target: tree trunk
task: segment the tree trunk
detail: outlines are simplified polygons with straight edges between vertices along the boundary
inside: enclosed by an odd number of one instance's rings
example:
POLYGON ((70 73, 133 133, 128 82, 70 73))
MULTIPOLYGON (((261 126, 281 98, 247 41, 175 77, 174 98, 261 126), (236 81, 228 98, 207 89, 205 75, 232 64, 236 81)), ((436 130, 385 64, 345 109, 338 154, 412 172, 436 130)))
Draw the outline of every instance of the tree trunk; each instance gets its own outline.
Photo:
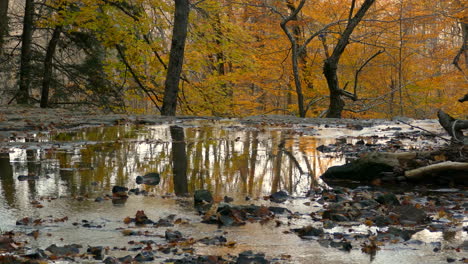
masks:
POLYGON ((344 101, 341 97, 345 93, 339 86, 337 71, 340 58, 346 47, 349 43, 350 36, 365 14, 375 1, 376 0, 365 0, 360 9, 359 9, 354 17, 352 17, 352 12, 356 1, 353 0, 348 23, 344 31, 341 35, 330 57, 327 58, 324 63, 323 72, 327 81, 330 94, 330 103, 327 115, 327 117, 334 118, 341 118, 341 114, 345 105, 344 101))
POLYGON ((9 0, 0 0, 0 55, 4 54, 3 53, 3 48, 5 40, 5 37, 8 33, 8 12, 9 0))
POLYGON ((42 89, 40 105, 41 108, 48 108, 49 90, 52 77, 53 59, 55 53, 56 47, 60 38, 60 35, 62 31, 62 26, 56 26, 53 33, 48 45, 46 54, 44 62, 44 71, 43 76, 42 89))
POLYGON ((287 36, 291 44, 292 54, 292 64, 294 81, 297 95, 299 116, 301 117, 305 117, 306 113, 304 105, 304 98, 301 83, 299 69, 299 62, 298 62, 300 55, 300 48, 297 42, 298 42, 297 35, 294 34, 298 31, 291 32, 287 26, 288 22, 297 20, 297 15, 303 7, 305 3, 305 0, 301 0, 301 1, 297 7, 294 7, 293 3, 289 2, 287 3, 288 7, 291 12, 291 14, 283 19, 280 24, 281 27, 287 36))
POLYGON ((173 31, 172 41, 167 72, 165 84, 165 88, 163 101, 163 105, 161 110, 161 114, 167 116, 175 116, 176 112, 178 87, 183 64, 185 43, 187 35, 188 21, 189 13, 190 9, 189 4, 189 0, 175 0, 175 11, 173 31))
POLYGON ((29 102, 30 79, 31 65, 30 61, 31 59, 31 49, 33 30, 34 0, 26 0, 25 5, 25 9, 23 25, 23 31, 21 39, 22 40, 21 57, 20 75, 19 86, 19 91, 17 97, 17 104, 28 104, 29 102))

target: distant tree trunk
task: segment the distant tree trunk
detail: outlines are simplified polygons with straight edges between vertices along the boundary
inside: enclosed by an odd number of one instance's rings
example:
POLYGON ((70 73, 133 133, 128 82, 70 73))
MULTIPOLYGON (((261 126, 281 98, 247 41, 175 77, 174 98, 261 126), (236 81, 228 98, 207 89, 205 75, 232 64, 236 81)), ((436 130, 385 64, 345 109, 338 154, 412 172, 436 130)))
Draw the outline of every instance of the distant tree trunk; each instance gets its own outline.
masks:
POLYGON ((56 26, 53 33, 48 45, 46 54, 44 62, 44 71, 43 76, 42 89, 40 105, 41 108, 48 108, 49 94, 50 85, 52 77, 53 62, 53 58, 55 53, 56 47, 60 38, 60 35, 62 31, 62 26, 56 26))
POLYGON ((341 35, 331 55, 324 61, 323 72, 327 81, 330 94, 330 104, 328 110, 327 117, 334 118, 341 118, 341 114, 345 105, 345 103, 341 96, 346 96, 354 98, 339 87, 337 71, 340 58, 346 47, 349 43, 350 36, 355 28, 362 19, 367 11, 376 0, 365 0, 353 18, 352 15, 356 1, 353 0, 350 11, 348 23, 344 31, 341 35))
POLYGON ((17 97, 17 104, 29 104, 30 77, 31 67, 30 63, 31 59, 31 49, 33 30, 34 0, 25 0, 25 9, 23 25, 23 31, 21 39, 22 40, 21 57, 20 75, 19 86, 19 91, 17 97))
POLYGON ((3 53, 3 49, 5 40, 5 37, 8 33, 8 12, 9 0, 0 0, 0 55, 4 54, 3 53))
MULTIPOLYGON (((304 98, 301 81, 300 79, 299 62, 298 62, 301 55, 301 50, 297 37, 296 32, 291 32, 287 26, 288 22, 297 20, 297 16, 300 11, 303 7, 306 1, 302 0, 295 9, 294 4, 289 1, 287 2, 288 8, 292 13, 288 16, 283 18, 280 24, 281 27, 287 36, 291 44, 292 54, 292 64, 294 80, 296 91, 298 103, 299 117, 305 117, 306 111, 304 105, 304 98)), ((297 30, 297 27, 294 27, 294 30, 297 30)))
POLYGON ((165 84, 165 88, 163 101, 163 105, 161 110, 161 114, 167 116, 175 116, 176 112, 177 102, 178 87, 183 64, 185 43, 187 35, 188 21, 189 13, 190 9, 189 4, 189 0, 175 0, 175 11, 172 40, 168 66, 165 84))

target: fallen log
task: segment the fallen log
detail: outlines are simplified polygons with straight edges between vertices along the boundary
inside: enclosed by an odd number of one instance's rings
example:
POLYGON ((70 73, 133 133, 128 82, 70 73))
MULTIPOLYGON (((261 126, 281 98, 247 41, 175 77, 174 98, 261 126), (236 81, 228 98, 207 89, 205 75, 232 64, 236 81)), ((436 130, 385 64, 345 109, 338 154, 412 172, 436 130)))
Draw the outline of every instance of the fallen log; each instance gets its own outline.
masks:
POLYGON ((455 142, 463 143, 468 146, 468 137, 464 135, 463 131, 461 130, 468 129, 468 120, 459 120, 454 118, 441 110, 439 110, 438 113, 439 122, 441 125, 447 132, 452 138, 455 142))
POLYGON ((410 180, 417 180, 422 178, 426 175, 434 173, 439 173, 442 171, 457 171, 466 172, 466 175, 468 175, 468 163, 464 162, 459 162, 445 161, 447 162, 443 162, 422 167, 411 170, 405 171, 405 176, 410 180))

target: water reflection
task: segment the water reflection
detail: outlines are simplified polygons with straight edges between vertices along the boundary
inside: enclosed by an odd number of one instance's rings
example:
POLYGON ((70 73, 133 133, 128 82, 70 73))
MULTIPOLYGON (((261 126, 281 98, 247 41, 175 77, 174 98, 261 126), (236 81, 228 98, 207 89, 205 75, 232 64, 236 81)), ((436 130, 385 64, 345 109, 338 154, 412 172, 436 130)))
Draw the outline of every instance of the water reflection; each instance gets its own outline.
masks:
POLYGON ((10 153, 2 154, 0 163, 2 195, 10 207, 18 207, 18 200, 50 196, 96 196, 109 193, 113 185, 125 186, 135 189, 135 177, 151 172, 158 172, 161 176, 161 183, 154 187, 146 187, 148 191, 181 195, 192 192, 197 189, 207 189, 220 196, 228 195, 237 196, 262 196, 278 190, 286 190, 293 194, 305 193, 315 181, 314 175, 319 175, 329 166, 343 162, 341 158, 326 157, 315 150, 318 145, 333 143, 334 138, 302 136, 292 130, 279 127, 267 129, 221 122, 213 123, 185 123, 177 125, 99 127, 48 136, 47 140, 42 135, 39 142, 26 143, 20 147, 11 147, 6 150, 10 153), (16 178, 20 175, 38 175, 38 181, 20 181, 16 178))
POLYGON ((170 126, 170 130, 172 142, 172 155, 173 177, 174 191, 176 195, 184 195, 188 194, 187 168, 187 159, 185 138, 184 133, 184 129, 179 126, 170 126))

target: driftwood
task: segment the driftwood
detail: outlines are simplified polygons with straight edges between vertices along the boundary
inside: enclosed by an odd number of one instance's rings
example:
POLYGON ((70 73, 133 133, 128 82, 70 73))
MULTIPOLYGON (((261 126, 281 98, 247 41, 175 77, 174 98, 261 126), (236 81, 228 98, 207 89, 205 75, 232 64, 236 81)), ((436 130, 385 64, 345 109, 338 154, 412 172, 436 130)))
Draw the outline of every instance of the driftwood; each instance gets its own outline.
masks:
POLYGON ((438 114, 439 122, 441 125, 447 132, 452 138, 455 142, 463 143, 468 146, 468 137, 464 135, 463 131, 461 130, 468 129, 468 120, 459 120, 452 117, 446 113, 439 109, 438 114))
POLYGON ((408 179, 415 180, 423 178, 424 176, 429 174, 438 173, 442 171, 466 171, 468 176, 468 163, 466 162, 457 162, 447 161, 445 162, 437 163, 422 167, 411 170, 405 171, 405 175, 408 179))

